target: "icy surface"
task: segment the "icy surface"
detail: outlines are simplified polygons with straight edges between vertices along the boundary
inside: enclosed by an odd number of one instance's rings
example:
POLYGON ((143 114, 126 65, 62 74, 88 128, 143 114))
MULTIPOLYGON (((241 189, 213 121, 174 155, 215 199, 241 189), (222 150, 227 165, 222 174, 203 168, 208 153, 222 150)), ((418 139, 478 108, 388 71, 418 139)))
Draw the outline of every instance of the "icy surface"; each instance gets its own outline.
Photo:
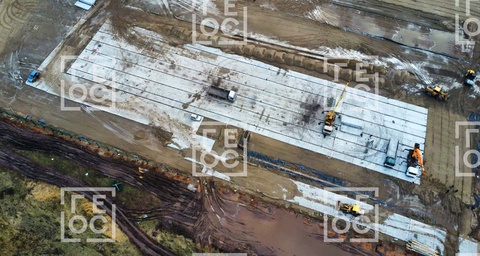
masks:
POLYGON ((457 255, 460 256, 478 256, 478 243, 475 242, 467 238, 464 238, 460 237, 459 240, 459 250, 457 255))
MULTIPOLYGON (((429 246, 434 249, 438 249, 443 253, 446 235, 446 231, 420 222, 398 214, 392 214, 383 221, 378 218, 371 217, 372 221, 368 222, 362 222, 362 224, 371 229, 398 239, 404 241, 408 241, 415 239, 429 246)), ((348 197, 336 194, 335 191, 328 191, 311 186, 304 183, 292 180, 296 185, 298 191, 303 194, 300 196, 295 196, 291 201, 300 205, 331 216, 344 219, 345 215, 336 209, 337 202, 353 204, 357 204, 368 213, 375 214, 373 210, 375 206, 367 204, 359 200, 355 200, 348 197)), ((470 242, 470 244, 465 244, 464 247, 473 248, 477 244, 470 242)), ((364 191, 369 191, 366 187, 364 191)))
MULTIPOLYGON (((273 138, 287 143, 411 182, 419 183, 420 179, 407 177, 404 173, 406 169, 406 149, 410 149, 414 143, 420 143, 422 148, 425 141, 427 117, 427 109, 377 95, 377 88, 368 88, 370 92, 349 87, 337 110, 339 115, 355 127, 343 128, 340 119, 337 123, 340 127, 331 136, 323 137, 320 123, 326 117, 322 110, 328 110, 343 90, 344 85, 335 83, 292 71, 286 71, 264 63, 199 45, 185 45, 181 48, 171 46, 159 35, 141 28, 134 29, 146 39, 146 44, 134 46, 114 36, 106 22, 66 72, 65 77, 90 87, 96 84, 104 84, 115 89, 114 95, 115 109, 89 100, 84 101, 76 95, 66 94, 67 98, 146 124, 153 124, 173 133, 176 146, 182 148, 195 143, 192 135, 196 130, 188 116, 193 113, 273 138), (234 103, 205 95, 205 91, 217 78, 221 78, 220 86, 237 91, 238 97, 234 103), (392 170, 383 166, 388 140, 393 137, 400 139, 397 164, 392 170)), ((54 84, 38 83, 36 87, 55 94, 60 94, 54 84)), ((66 88, 71 85, 64 83, 66 88)))

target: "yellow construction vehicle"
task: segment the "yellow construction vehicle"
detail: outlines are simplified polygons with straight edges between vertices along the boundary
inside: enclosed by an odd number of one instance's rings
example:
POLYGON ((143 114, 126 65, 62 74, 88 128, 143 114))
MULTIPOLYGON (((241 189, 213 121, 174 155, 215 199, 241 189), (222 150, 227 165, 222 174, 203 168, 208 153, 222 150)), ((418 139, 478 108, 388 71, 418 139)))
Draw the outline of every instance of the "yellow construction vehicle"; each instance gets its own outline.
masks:
MULTIPOLYGON (((345 92, 346 92, 346 88, 348 87, 349 83, 350 82, 347 82, 340 96, 333 109, 329 112, 326 115, 323 128, 323 133, 324 137, 331 134, 333 131, 335 123, 336 115, 336 109, 341 101, 345 92)), ((318 123, 321 124, 321 123, 322 122, 318 123)))
POLYGON ((357 216, 364 215, 364 210, 361 209, 359 205, 355 204, 351 205, 351 204, 342 203, 339 201, 338 200, 337 206, 337 210, 339 210, 346 214, 352 214, 350 215, 357 216))
POLYGON ((448 95, 440 86, 431 86, 427 85, 425 88, 425 92, 429 95, 430 95, 438 99, 445 101, 447 101, 449 96, 448 95))
POLYGON ((477 75, 475 70, 468 70, 464 76, 464 84, 471 86, 473 86, 475 84, 476 78, 477 75))

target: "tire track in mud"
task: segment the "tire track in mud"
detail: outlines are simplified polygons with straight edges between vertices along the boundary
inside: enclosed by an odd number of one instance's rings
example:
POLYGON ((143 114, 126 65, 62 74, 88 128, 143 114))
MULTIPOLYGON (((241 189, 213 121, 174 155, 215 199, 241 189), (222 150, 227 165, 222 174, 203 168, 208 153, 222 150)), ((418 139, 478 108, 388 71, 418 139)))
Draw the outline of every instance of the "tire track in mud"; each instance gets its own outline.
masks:
POLYGON ((1 9, 0 10, 0 28, 7 30, 12 30, 19 27, 16 23, 24 23, 28 19, 29 15, 25 15, 31 12, 36 5, 37 1, 33 0, 18 0, 8 1, 7 1, 0 5, 1 9))
POLYGON ((260 255, 275 255, 274 251, 269 248, 264 246, 258 241, 252 241, 252 237, 254 238, 252 231, 247 228, 247 224, 235 218, 239 211, 239 207, 244 207, 249 211, 254 213, 257 218, 268 218, 273 221, 274 221, 273 217, 245 204, 228 200, 217 192, 213 180, 208 182, 204 182, 204 186, 203 193, 205 198, 204 203, 206 208, 208 207, 212 210, 209 211, 211 223, 211 228, 213 227, 218 230, 222 230, 223 239, 230 240, 235 244, 239 245, 244 250, 250 251, 253 249, 246 249, 248 248, 255 247, 255 251, 260 255), (228 222, 228 228, 224 227, 228 222))
MULTIPOLYGON (((162 202, 153 208, 146 205, 139 205, 134 209, 125 209, 119 202, 109 201, 109 205, 117 203, 117 223, 125 234, 147 255, 174 255, 146 235, 135 222, 142 220, 137 217, 144 214, 150 215, 145 219, 157 220, 161 229, 189 238, 203 246, 211 246, 225 252, 239 252, 257 255, 284 255, 284 244, 281 239, 272 241, 271 236, 265 236, 262 231, 283 220, 278 218, 289 212, 258 200, 251 200, 249 194, 224 192, 222 186, 217 185, 212 179, 202 179, 199 184, 199 193, 188 190, 186 183, 192 182, 179 177, 153 170, 145 171, 140 179, 137 164, 106 156, 100 157, 98 152, 62 138, 36 132, 30 128, 0 119, 0 165, 23 174, 27 177, 44 181, 59 186, 89 187, 93 185, 48 168, 39 165, 11 150, 13 149, 32 150, 55 155, 79 164, 113 179, 121 180, 130 185, 157 197, 162 202)), ((306 245, 313 248, 323 241, 318 236, 318 231, 309 235, 315 238, 306 245)), ((305 236, 304 230, 289 233, 282 225, 282 234, 305 236)), ((358 255, 367 255, 354 246, 342 250, 358 250, 358 255)))
MULTIPOLYGON (((116 159, 99 156, 97 152, 90 151, 84 147, 80 148, 74 143, 48 135, 36 133, 29 129, 20 127, 0 119, 0 165, 19 172, 30 178, 41 180, 61 187, 66 186, 92 186, 69 176, 41 166, 12 151, 11 147, 23 150, 31 150, 53 154, 80 164, 109 177, 123 181, 131 186, 155 195, 163 203, 160 207, 153 209, 142 209, 142 205, 135 209, 124 209, 117 203, 117 220, 121 218, 118 224, 124 233, 145 253, 149 255, 174 255, 144 234, 134 222, 138 220, 136 216, 143 214, 154 214, 148 219, 157 219, 163 229, 190 238, 204 246, 209 245, 226 252, 231 252, 241 248, 246 252, 257 254, 258 251, 264 251, 261 245, 243 232, 241 236, 233 240, 229 238, 235 234, 229 230, 233 228, 235 230, 239 228, 250 229, 243 224, 236 222, 234 217, 228 219, 228 223, 234 227, 228 227, 214 224, 218 218, 209 209, 216 209, 217 213, 231 212, 221 200, 216 198, 216 194, 206 201, 203 193, 195 193, 187 189, 187 184, 169 177, 165 174, 155 171, 149 171, 142 174, 143 179, 139 178, 136 164, 116 159)), ((212 181, 209 186, 213 189, 214 185, 212 181)))
MULTIPOLYGON (((185 226, 192 226, 197 219, 197 212, 201 212, 200 204, 192 204, 191 200, 200 200, 194 193, 186 189, 186 186, 179 186, 179 182, 168 179, 160 173, 150 172, 144 176, 153 176, 152 182, 156 185, 152 187, 139 182, 133 167, 128 164, 100 157, 94 152, 78 148, 72 143, 54 138, 56 137, 40 134, 36 134, 31 131, 0 121, 0 142, 0 165, 19 172, 27 177, 44 181, 62 187, 87 187, 91 185, 54 170, 41 166, 22 156, 10 150, 11 147, 26 150, 33 150, 61 156, 67 159, 80 163, 109 177, 120 179, 133 186, 142 189, 147 189, 157 196, 164 203, 161 209, 170 216, 166 221, 173 222, 180 227, 184 223, 190 224, 185 226)), ((117 217, 116 222, 133 243, 137 245, 141 251, 148 255, 176 255, 158 244, 144 233, 121 206, 117 204, 117 217)), ((86 195, 90 200, 92 195, 87 193, 86 195)), ((108 201, 110 206, 116 202, 108 201)), ((190 230, 186 228, 186 233, 190 230)))
MULTIPOLYGON (((211 225, 210 229, 221 229, 224 240, 238 245, 236 252, 251 252, 253 246, 257 255, 313 255, 310 250, 325 250, 325 255, 345 255, 343 251, 357 255, 372 255, 351 243, 336 244, 328 245, 336 248, 321 246, 316 248, 314 244, 320 244, 324 243, 323 228, 325 227, 322 221, 316 220, 309 221, 308 218, 302 218, 302 215, 291 215, 289 211, 277 208, 253 197, 222 187, 216 186, 213 181, 208 182, 203 181, 204 189, 205 207, 211 207, 210 215, 211 225), (300 240, 307 240, 309 241, 299 246, 305 246, 310 249, 304 250, 297 247, 297 244, 293 243, 293 251, 290 242, 281 239, 285 237, 300 240), (288 222, 295 226, 292 230, 288 226, 284 226, 278 222, 288 222), (268 229, 272 231, 266 234, 261 229, 268 229), (302 219, 301 223, 296 222, 298 217, 302 219), (282 232, 285 236, 277 234, 282 232), (272 238, 276 241, 272 243, 272 238)), ((215 244, 218 241, 210 241, 215 244)))
POLYGON ((2 35, 0 38, 0 55, 8 44, 10 38, 21 31, 24 26, 25 22, 30 18, 31 14, 38 2, 38 0, 7 0, 0 3, 0 34, 2 35))
MULTIPOLYGON (((35 163, 30 160, 23 157, 8 149, 8 146, 2 145, 0 148, 0 165, 18 172, 30 178, 39 180, 62 187, 86 187, 86 184, 70 177, 64 174, 58 173, 53 170, 48 169, 35 163)), ((135 244, 142 252, 148 255, 175 255, 175 254, 159 245, 151 239, 132 221, 125 214, 120 206, 117 206, 116 211, 116 217, 115 222, 129 238, 131 242, 135 244)), ((112 215, 112 206, 114 203, 111 198, 105 198, 105 209, 110 216, 112 215)), ((93 194, 83 191, 78 193, 83 195, 92 201, 93 199, 93 194)))

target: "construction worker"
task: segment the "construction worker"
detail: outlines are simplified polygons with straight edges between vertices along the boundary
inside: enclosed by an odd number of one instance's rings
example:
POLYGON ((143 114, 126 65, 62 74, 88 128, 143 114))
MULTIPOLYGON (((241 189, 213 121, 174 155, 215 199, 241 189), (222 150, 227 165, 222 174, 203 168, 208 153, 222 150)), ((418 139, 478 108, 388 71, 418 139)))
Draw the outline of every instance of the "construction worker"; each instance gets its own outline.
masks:
POLYGON ((422 175, 425 174, 425 170, 423 164, 422 153, 421 155, 420 147, 419 143, 415 143, 413 152, 412 153, 411 157, 414 159, 416 159, 417 163, 419 164, 422 169, 422 175))

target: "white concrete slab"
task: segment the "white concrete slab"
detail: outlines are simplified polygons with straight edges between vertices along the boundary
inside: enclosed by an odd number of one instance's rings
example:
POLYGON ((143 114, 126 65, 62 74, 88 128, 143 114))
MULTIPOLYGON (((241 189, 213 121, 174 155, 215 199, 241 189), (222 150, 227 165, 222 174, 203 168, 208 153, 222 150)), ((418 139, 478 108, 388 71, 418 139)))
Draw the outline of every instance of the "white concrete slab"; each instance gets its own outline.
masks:
MULTIPOLYGON (((116 108, 113 110, 87 100, 87 104, 133 120, 162 126, 168 131, 175 131, 174 136, 182 140, 182 147, 187 145, 184 139, 191 131, 183 135, 179 125, 173 130, 161 115, 169 116, 167 120, 193 125, 183 119, 186 114, 193 113, 258 133, 287 143, 411 182, 419 183, 419 179, 413 179, 405 176, 406 167, 400 164, 391 169, 383 166, 385 154, 385 142, 394 136, 400 140, 400 148, 410 148, 416 143, 424 144, 426 135, 427 109, 379 96, 365 91, 348 88, 343 100, 339 105, 338 112, 350 128, 344 127, 339 121, 340 128, 324 139, 319 123, 324 119, 321 108, 326 108, 327 98, 337 98, 345 86, 296 72, 282 70, 264 63, 232 54, 226 54, 217 49, 196 45, 185 45, 181 48, 171 46, 159 35, 145 29, 134 28, 148 43, 135 46, 115 37, 106 22, 65 74, 90 88, 101 83, 116 89, 115 96, 116 108), (204 91, 220 76, 223 88, 239 90, 237 100, 233 103, 209 97, 204 91), (322 106, 316 111, 310 109, 317 105, 322 106)), ((59 90, 44 82, 36 87, 57 94, 59 90)), ((72 100, 81 101, 68 94, 72 100)), ((405 151, 399 158, 407 157, 405 151)))
POLYGON ((347 116, 342 116, 340 119, 342 126, 348 126, 356 129, 363 130, 364 125, 364 121, 360 120, 360 119, 347 116))
POLYGON ((472 239, 460 237, 459 240, 458 256, 468 256, 466 255, 476 256, 480 255, 479 252, 478 247, 478 243, 471 240, 472 239))
POLYGON ((379 231, 390 236, 392 236, 404 241, 409 241, 415 239, 420 242, 427 245, 431 248, 436 249, 440 249, 440 253, 444 251, 444 244, 446 236, 446 231, 420 222, 404 216, 396 214, 393 214, 387 218, 384 222, 378 225, 379 231))
MULTIPOLYGON (((407 217, 397 214, 392 214, 384 220, 377 223, 373 222, 373 216, 371 221, 361 223, 372 230, 376 230, 379 232, 401 240, 407 242, 414 239, 429 246, 434 249, 439 249, 442 253, 444 250, 444 244, 446 237, 446 231, 417 221, 407 217)), ((360 207, 368 211, 373 214, 374 206, 356 200, 311 186, 304 183, 292 180, 296 184, 297 188, 302 194, 289 201, 297 203, 302 206, 336 217, 342 218, 346 215, 336 209, 336 205, 338 201, 351 204, 355 203, 360 205, 360 207)), ((473 248, 477 243, 465 244, 465 248, 473 248)))
POLYGON ((88 11, 89 10, 92 8, 92 5, 87 4, 82 2, 83 1, 78 1, 74 4, 75 6, 88 11))

